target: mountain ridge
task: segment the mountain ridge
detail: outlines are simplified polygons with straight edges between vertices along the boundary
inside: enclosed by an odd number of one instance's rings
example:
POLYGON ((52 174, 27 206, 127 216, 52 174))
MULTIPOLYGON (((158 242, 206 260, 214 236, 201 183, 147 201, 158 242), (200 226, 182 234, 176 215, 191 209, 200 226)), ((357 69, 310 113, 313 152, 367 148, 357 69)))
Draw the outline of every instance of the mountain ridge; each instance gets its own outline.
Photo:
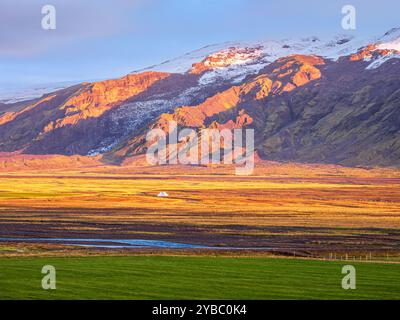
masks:
POLYGON ((163 127, 168 119, 174 119, 179 125, 194 128, 255 128, 257 152, 267 160, 331 163, 353 166, 364 165, 400 166, 399 112, 397 106, 400 102, 399 57, 398 44, 400 29, 394 28, 372 43, 341 36, 327 42, 313 37, 298 40, 271 41, 251 46, 232 46, 228 44, 206 47, 186 56, 186 60, 181 64, 175 59, 172 64, 178 64, 180 72, 155 71, 152 67, 139 73, 133 72, 121 78, 80 84, 53 92, 31 101, 10 105, 0 104, 0 152, 20 152, 30 154, 103 155, 104 161, 119 163, 146 150, 145 132, 151 128, 163 127))

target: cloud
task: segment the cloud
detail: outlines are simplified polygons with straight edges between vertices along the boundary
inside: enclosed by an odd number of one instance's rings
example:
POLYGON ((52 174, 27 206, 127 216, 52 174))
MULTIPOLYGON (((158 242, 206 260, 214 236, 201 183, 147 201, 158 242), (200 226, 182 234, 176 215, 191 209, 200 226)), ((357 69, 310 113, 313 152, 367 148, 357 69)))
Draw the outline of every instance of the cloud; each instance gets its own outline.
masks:
POLYGON ((129 18, 128 13, 134 6, 138 5, 141 1, 116 0, 112 1, 101 0, 93 1, 65 0, 49 0, 45 1, 41 0, 1 0, 0 5, 0 55, 5 56, 28 56, 43 52, 55 47, 59 48, 64 44, 69 44, 74 41, 88 38, 108 36, 115 34, 126 28, 129 24, 129 18), (41 22, 44 15, 41 12, 43 5, 52 5, 56 8, 57 30, 44 30, 41 26, 41 22))

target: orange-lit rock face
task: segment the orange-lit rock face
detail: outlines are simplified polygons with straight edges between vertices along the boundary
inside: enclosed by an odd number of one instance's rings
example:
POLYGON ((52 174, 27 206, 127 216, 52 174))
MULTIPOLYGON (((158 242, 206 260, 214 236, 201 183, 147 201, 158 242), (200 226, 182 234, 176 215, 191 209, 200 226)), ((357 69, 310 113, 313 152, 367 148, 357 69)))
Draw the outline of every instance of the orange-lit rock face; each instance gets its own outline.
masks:
MULTIPOLYGON (((239 86, 234 86, 207 99, 202 103, 196 106, 184 106, 176 109, 173 114, 163 114, 156 125, 164 130, 168 130, 168 122, 172 120, 177 122, 179 125, 189 127, 202 127, 207 119, 212 117, 220 113, 236 107, 240 102, 251 100, 259 100, 268 96, 271 90, 273 82, 265 75, 260 75, 252 81, 239 86)), ((243 120, 235 123, 248 124, 251 122, 243 120)))
POLYGON ((383 49, 379 49, 377 45, 372 44, 367 46, 360 51, 356 53, 351 55, 349 59, 351 61, 369 60, 371 59, 375 56, 385 56, 390 54, 395 50, 383 49))
POLYGON ((294 55, 287 58, 280 59, 277 61, 283 64, 277 68, 273 70, 274 75, 279 79, 282 79, 282 81, 278 81, 274 86, 274 93, 278 93, 279 89, 283 92, 287 92, 304 85, 311 81, 321 78, 321 71, 316 67, 325 64, 324 60, 320 57, 312 56, 294 55), (283 86, 284 81, 286 78, 286 82, 283 86), (282 84, 283 88, 281 90, 282 84))
MULTIPOLYGON (((294 55, 286 58, 278 60, 278 67, 273 70, 271 74, 261 74, 250 81, 238 86, 234 86, 207 99, 202 103, 196 106, 185 106, 175 109, 174 114, 162 114, 155 126, 161 128, 167 132, 169 121, 173 120, 181 126, 199 128, 204 127, 207 119, 234 108, 244 102, 261 100, 267 97, 271 94, 279 94, 290 91, 311 81, 321 77, 321 71, 316 67, 325 63, 323 59, 319 57, 311 56, 294 55)), ((214 123, 214 126, 220 128, 237 128, 246 126, 252 123, 253 120, 243 110, 235 118, 228 120, 225 124, 214 123)))
POLYGON ((200 74, 207 71, 217 68, 221 68, 236 64, 246 63, 247 62, 258 58, 261 54, 261 48, 248 48, 232 47, 225 50, 220 51, 209 56, 204 59, 203 61, 193 64, 192 68, 190 71, 191 74, 200 74))
POLYGON ((372 58, 372 52, 377 49, 377 46, 375 45, 369 45, 357 53, 351 55, 349 59, 351 60, 349 61, 356 61, 368 59, 372 58))
POLYGON ((252 97, 256 100, 260 100, 266 97, 270 94, 273 84, 272 80, 266 75, 261 75, 257 77, 254 80, 241 86, 241 94, 248 95, 252 95, 252 97))
POLYGON ((168 121, 172 120, 176 121, 179 125, 189 127, 202 127, 207 118, 236 106, 240 100, 240 87, 234 86, 209 98, 197 106, 184 106, 176 109, 173 114, 162 114, 158 122, 158 126, 164 130, 168 130, 168 121))
POLYGON ((50 130, 70 124, 76 124, 79 120, 94 117, 99 117, 106 111, 112 108, 117 104, 126 100, 144 91, 156 82, 169 76, 169 73, 149 72, 139 74, 131 74, 119 79, 97 82, 65 102, 61 109, 64 109, 66 116, 55 123, 50 123, 45 130, 50 130))
POLYGON ((17 113, 11 112, 8 112, 4 113, 4 114, 0 116, 0 125, 2 125, 15 119, 17 115, 17 113))

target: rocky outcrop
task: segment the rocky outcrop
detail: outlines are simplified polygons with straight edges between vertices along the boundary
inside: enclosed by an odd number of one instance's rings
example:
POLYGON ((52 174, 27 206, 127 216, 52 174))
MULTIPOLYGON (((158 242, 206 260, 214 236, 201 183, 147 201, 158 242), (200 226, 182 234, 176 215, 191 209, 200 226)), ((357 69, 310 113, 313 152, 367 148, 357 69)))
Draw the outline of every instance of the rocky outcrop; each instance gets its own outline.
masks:
POLYGON ((198 75, 210 70, 227 67, 232 65, 243 64, 249 61, 255 60, 260 57, 261 53, 261 47, 231 47, 227 49, 218 52, 208 56, 200 62, 194 64, 189 72, 189 73, 198 75))

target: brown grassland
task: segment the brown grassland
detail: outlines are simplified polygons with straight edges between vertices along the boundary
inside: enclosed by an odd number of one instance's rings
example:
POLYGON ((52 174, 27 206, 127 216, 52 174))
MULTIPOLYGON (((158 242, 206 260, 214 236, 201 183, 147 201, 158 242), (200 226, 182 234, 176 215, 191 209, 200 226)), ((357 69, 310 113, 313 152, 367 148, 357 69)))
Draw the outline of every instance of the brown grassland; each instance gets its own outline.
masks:
MULTIPOLYGON (((70 170, 11 170, 0 172, 0 237, 45 237, 90 238, 156 239, 186 243, 226 247, 249 247, 286 254, 309 255, 315 253, 341 252, 351 253, 398 254, 400 245, 400 171, 392 169, 351 169, 334 166, 264 163, 257 165, 253 176, 234 176, 232 168, 220 167, 207 168, 199 167, 180 167, 96 166, 70 170), (160 191, 167 191, 170 197, 164 198, 156 197, 160 191)), ((0 253, 10 253, 6 249, 0 253)))

